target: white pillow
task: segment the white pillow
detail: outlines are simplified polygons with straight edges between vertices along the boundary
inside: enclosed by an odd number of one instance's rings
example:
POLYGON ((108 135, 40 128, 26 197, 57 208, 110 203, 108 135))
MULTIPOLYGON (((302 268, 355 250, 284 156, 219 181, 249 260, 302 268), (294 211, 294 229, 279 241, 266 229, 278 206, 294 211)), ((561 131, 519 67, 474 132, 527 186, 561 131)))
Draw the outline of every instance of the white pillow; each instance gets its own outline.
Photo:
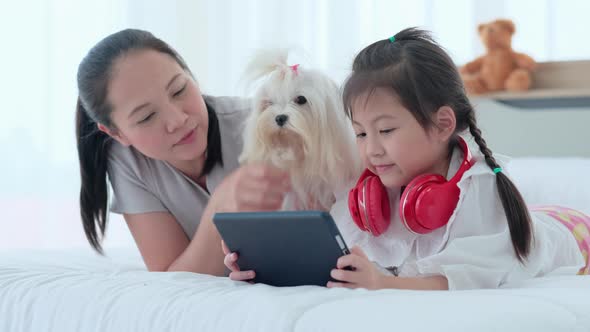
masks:
POLYGON ((509 174, 529 205, 559 205, 579 210, 590 215, 590 158, 561 157, 557 158, 534 158, 513 158, 507 165, 509 174))

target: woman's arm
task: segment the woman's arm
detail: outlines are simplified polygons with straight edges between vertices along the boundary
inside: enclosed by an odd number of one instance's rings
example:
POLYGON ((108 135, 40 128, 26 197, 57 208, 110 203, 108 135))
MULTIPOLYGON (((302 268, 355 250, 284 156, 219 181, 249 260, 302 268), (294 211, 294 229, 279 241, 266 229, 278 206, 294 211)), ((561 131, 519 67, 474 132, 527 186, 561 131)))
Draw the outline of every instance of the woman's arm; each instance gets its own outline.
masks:
POLYGON ((188 271, 219 276, 223 276, 225 269, 223 262, 224 256, 220 244, 221 238, 216 228, 213 223, 213 216, 217 209, 215 205, 210 202, 202 215, 200 224, 193 238, 186 248, 170 266, 167 271, 188 271))
POLYGON ((216 188, 200 218, 199 226, 191 242, 181 227, 171 214, 159 212, 129 215, 124 216, 149 271, 185 271, 222 276, 225 270, 221 239, 213 222, 213 215, 217 212, 262 211, 277 210, 281 206, 284 195, 290 190, 288 174, 280 170, 263 165, 252 164, 241 167, 229 176, 216 188))
POLYGON ((182 228, 176 220, 170 213, 164 212, 150 212, 152 213, 129 214, 124 214, 124 218, 149 271, 167 271, 175 259, 185 250, 189 243, 189 240, 182 228))
POLYGON ((126 214, 124 217, 137 245, 145 263, 149 271, 185 271, 222 276, 224 272, 223 255, 219 245, 220 238, 212 222, 212 207, 208 207, 202 215, 200 225, 192 241, 190 241, 177 221, 170 213, 160 212, 137 214, 126 214))

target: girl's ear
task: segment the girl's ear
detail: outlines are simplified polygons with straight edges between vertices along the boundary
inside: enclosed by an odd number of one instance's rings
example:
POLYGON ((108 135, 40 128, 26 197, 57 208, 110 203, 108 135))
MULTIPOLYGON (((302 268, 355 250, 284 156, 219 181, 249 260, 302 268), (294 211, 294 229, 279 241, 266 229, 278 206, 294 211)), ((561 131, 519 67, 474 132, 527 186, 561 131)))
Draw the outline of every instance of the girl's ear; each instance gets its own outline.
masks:
POLYGON ((435 128, 434 127, 435 135, 442 141, 447 141, 454 134, 456 127, 456 120, 455 113, 451 107, 447 106, 441 106, 437 111, 434 116, 435 128))
POLYGON ((131 145, 128 139, 122 134, 118 131, 114 131, 99 123, 98 125, 97 123, 98 130, 99 130, 105 133, 117 141, 121 144, 125 146, 129 146, 131 145))

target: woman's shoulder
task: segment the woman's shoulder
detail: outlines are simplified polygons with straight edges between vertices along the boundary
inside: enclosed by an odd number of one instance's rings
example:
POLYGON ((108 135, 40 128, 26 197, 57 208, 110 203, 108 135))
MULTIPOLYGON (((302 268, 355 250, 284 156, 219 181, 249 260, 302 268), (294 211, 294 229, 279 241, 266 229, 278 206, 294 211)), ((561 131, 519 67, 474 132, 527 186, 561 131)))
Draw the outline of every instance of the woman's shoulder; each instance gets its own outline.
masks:
POLYGON ((125 173, 141 179, 146 177, 148 171, 158 168, 154 164, 160 162, 144 155, 131 146, 125 146, 115 141, 114 141, 109 151, 108 166, 109 174, 112 178, 116 174, 125 173))
POLYGON ((219 96, 203 95, 205 102, 213 108, 215 112, 218 117, 230 117, 235 116, 246 115, 250 113, 251 105, 251 100, 247 98, 238 97, 230 96, 219 96))

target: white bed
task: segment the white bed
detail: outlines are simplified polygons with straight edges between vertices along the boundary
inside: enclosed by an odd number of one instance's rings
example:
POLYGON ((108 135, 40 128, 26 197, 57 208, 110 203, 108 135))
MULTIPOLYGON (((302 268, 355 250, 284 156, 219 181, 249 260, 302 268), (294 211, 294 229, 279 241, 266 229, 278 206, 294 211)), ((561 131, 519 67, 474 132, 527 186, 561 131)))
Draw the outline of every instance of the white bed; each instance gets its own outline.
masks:
MULTIPOLYGON (((109 249, 107 258, 99 257, 85 248, 78 250, 50 251, 15 250, 0 253, 0 331, 305 331, 358 331, 379 330, 430 331, 590 331, 590 276, 548 277, 505 286, 501 289, 452 292, 435 292, 386 290, 378 291, 331 289, 316 287, 276 288, 263 285, 251 285, 213 277, 189 273, 148 273, 135 249, 109 249)), ((562 204, 590 213, 590 159, 530 159, 516 159, 509 166, 526 199, 532 204, 562 204)))

